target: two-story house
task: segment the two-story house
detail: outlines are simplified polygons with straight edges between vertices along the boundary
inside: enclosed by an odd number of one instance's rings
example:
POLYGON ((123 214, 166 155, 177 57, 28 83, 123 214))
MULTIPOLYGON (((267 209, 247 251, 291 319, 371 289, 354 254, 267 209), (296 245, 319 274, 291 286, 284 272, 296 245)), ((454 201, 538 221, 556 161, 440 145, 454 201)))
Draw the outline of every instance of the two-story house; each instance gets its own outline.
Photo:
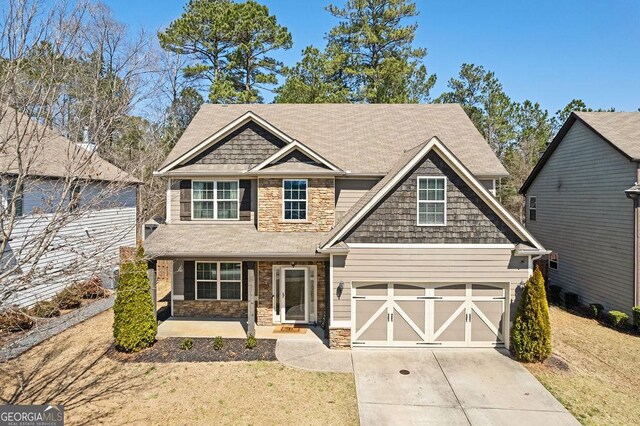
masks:
POLYGON ((174 261, 171 294, 173 317, 246 318, 251 308, 259 325, 287 323, 326 324, 331 346, 492 346, 508 344, 509 323, 516 289, 532 272, 532 259, 547 252, 494 197, 496 181, 507 173, 459 105, 307 105, 281 104, 273 105, 204 105, 156 173, 167 178, 167 219, 144 241, 148 256, 174 261))

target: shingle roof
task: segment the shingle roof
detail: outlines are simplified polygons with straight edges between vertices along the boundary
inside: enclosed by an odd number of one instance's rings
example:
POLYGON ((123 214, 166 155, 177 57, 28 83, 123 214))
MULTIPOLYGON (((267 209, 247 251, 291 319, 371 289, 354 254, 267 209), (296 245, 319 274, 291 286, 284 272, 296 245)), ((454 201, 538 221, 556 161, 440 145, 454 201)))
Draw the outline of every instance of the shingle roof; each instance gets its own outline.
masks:
POLYGON ((225 257, 250 256, 259 257, 314 256, 319 255, 316 251, 317 246, 325 237, 326 233, 302 232, 259 232, 253 223, 248 222, 240 223, 220 224, 216 226, 191 222, 160 225, 144 242, 145 253, 152 257, 196 257, 200 256, 215 257, 225 257))
POLYGON ((57 132, 39 124, 25 115, 3 104, 0 120, 0 171, 4 173, 18 173, 18 151, 20 152, 22 161, 28 163, 27 175, 31 176, 54 177, 73 177, 85 179, 132 183, 142 182, 100 157, 95 153, 91 154, 57 132))
POLYGON ((489 146, 459 105, 455 104, 286 104, 249 104, 224 105, 204 104, 164 162, 161 168, 171 163, 213 134, 247 112, 251 111, 291 137, 300 141, 342 169, 355 174, 386 175, 404 151, 436 136, 477 176, 495 177, 506 176, 507 172, 493 153, 489 146))

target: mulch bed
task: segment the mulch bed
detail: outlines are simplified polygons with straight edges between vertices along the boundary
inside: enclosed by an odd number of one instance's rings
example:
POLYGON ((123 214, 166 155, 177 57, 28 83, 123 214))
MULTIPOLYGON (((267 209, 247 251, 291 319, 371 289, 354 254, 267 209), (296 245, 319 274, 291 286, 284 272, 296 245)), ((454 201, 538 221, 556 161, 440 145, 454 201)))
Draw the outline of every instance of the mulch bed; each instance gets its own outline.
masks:
POLYGON ((250 349, 245 348, 246 339, 223 339, 224 345, 222 349, 218 351, 214 350, 214 338, 192 338, 193 344, 192 349, 186 350, 180 348, 184 338, 161 338, 152 347, 136 353, 125 353, 119 352, 114 349, 110 350, 108 356, 113 359, 122 362, 172 363, 177 362, 218 362, 241 361, 276 361, 275 350, 277 340, 271 339, 258 340, 256 348, 250 349))

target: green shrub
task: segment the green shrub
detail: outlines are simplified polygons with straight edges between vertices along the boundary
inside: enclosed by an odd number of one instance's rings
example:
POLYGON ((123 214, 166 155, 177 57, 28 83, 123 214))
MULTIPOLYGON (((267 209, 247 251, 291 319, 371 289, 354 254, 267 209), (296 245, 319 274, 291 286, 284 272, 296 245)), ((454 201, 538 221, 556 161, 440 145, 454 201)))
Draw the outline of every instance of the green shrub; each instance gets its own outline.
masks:
POLYGON ((579 305, 579 296, 578 294, 569 292, 564 294, 565 307, 568 309, 574 309, 578 307, 579 305))
POLYGON ((549 302, 553 304, 559 305, 561 303, 562 299, 561 297, 562 289, 560 286, 556 285, 550 285, 549 288, 549 302))
POLYGON ((629 317, 626 313, 619 311, 613 310, 608 312, 609 320, 612 326, 616 327, 617 328, 621 328, 627 325, 627 324, 629 317))
POLYGON ((80 307, 82 303, 82 299, 74 287, 75 286, 69 286, 56 295, 53 300, 57 304, 58 308, 66 310, 71 309, 76 309, 80 307))
POLYGON ((60 315, 60 310, 55 300, 51 300, 47 301, 41 301, 37 303, 30 309, 30 313, 34 316, 43 318, 47 318, 56 317, 60 315))
POLYGON ((551 330, 548 306, 544 284, 544 280, 538 266, 525 284, 517 311, 511 334, 512 352, 517 360, 525 362, 543 362, 551 353, 551 330))
POLYGON ((188 338, 185 338, 181 343, 180 348, 183 350, 189 350, 193 347, 193 343, 192 339, 188 338))
POLYGON ((150 284, 147 274, 147 264, 144 258, 143 248, 139 247, 134 259, 123 263, 120 273, 116 298, 114 305, 114 316, 113 333, 115 340, 115 345, 118 350, 127 352, 138 351, 150 346, 154 343, 157 331, 157 323, 154 313, 154 307, 150 290, 150 284))
POLYGON ((11 332, 17 332, 31 329, 34 324, 33 318, 28 313, 26 309, 13 307, 0 314, 0 330, 11 332))
POLYGON ((256 347, 257 345, 257 340, 254 335, 250 334, 249 334, 246 341, 245 346, 248 349, 252 349, 256 347))
POLYGON ((604 308, 602 304, 595 303, 589 305, 590 309, 590 314, 591 312, 592 317, 598 319, 602 317, 602 313, 604 312, 604 308))
POLYGON ((633 319, 633 323, 634 327, 638 330, 640 330, 640 305, 632 308, 633 319))
POLYGON ((223 348, 224 344, 223 340, 221 336, 217 336, 214 338, 213 347, 215 351, 217 351, 221 350, 223 348))

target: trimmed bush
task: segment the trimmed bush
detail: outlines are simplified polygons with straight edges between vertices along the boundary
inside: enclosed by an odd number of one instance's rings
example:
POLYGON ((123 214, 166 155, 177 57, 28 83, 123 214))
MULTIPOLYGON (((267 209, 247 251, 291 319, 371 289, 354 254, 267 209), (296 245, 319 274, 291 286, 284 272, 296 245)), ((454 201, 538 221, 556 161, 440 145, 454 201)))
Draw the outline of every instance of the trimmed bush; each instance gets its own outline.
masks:
POLYGON ((608 312, 609 322, 610 320, 611 325, 617 328, 621 328, 627 325, 629 317, 626 313, 619 311, 613 310, 608 312))
POLYGON ((224 344, 223 340, 221 336, 217 336, 214 338, 213 347, 215 351, 217 351, 221 350, 224 346, 224 344))
POLYGON ((562 290, 561 286, 555 285, 550 285, 549 288, 549 302, 553 304, 560 305, 562 300, 561 296, 562 290))
POLYGON ((640 330, 640 305, 632 308, 633 319, 633 323, 634 327, 638 330, 640 330))
POLYGON ((246 339, 245 347, 248 349, 252 349, 256 347, 257 345, 257 340, 254 335, 251 335, 251 334, 247 336, 247 341, 246 339))
POLYGON ((31 329, 34 324, 32 317, 28 313, 26 309, 22 308, 11 308, 0 315, 0 330, 11 332, 18 332, 31 329))
POLYGON ((76 309, 80 307, 82 303, 82 300, 80 296, 73 286, 71 286, 66 288, 56 295, 53 300, 57 304, 58 308, 66 310, 71 309, 76 309))
POLYGON ((180 346, 181 349, 184 350, 188 350, 192 349, 193 345, 193 343, 192 339, 188 338, 185 338, 182 342, 180 346))
POLYGON ((121 268, 118 285, 118 289, 114 306, 114 317, 113 332, 116 348, 121 351, 128 352, 135 352, 150 346, 154 343, 157 331, 157 322, 154 315, 154 308, 150 288, 150 284, 147 274, 147 265, 142 247, 138 247, 135 258, 124 263, 121 268))
POLYGON ((544 283, 539 267, 536 267, 535 271, 525 284, 512 329, 511 334, 512 353, 517 360, 525 362, 543 362, 551 353, 551 330, 548 305, 544 283))
POLYGON ((41 301, 35 304, 30 310, 31 314, 37 317, 43 318, 47 318, 56 317, 60 315, 60 310, 57 303, 53 299, 48 301, 41 301))
POLYGON ((564 298, 565 306, 568 309, 576 309, 579 305, 579 297, 576 293, 572 293, 570 292, 565 294, 564 298))
POLYGON ((591 316, 596 319, 600 319, 601 318, 604 311, 604 308, 602 304, 594 303, 589 305, 590 311, 591 316))

